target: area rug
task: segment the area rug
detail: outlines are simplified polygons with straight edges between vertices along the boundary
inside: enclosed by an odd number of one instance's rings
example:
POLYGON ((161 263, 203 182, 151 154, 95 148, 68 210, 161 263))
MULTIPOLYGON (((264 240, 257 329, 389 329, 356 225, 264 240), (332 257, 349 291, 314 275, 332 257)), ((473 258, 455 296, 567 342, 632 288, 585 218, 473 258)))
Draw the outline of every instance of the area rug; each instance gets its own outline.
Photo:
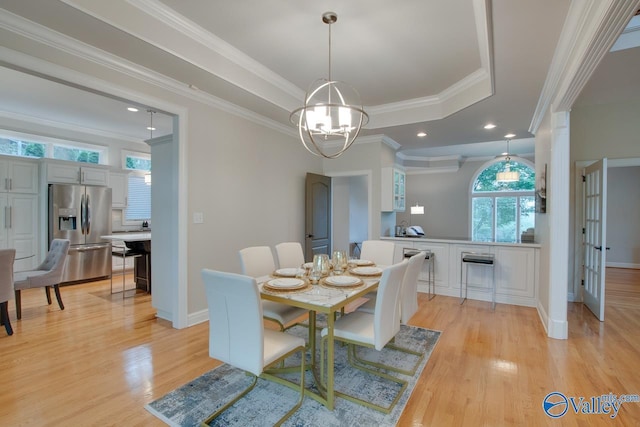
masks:
MULTIPOLYGON (((284 426, 395 426, 413 390, 415 385, 439 338, 441 332, 410 326, 402 325, 401 330, 395 340, 396 345, 413 350, 423 351, 425 356, 413 377, 394 373, 390 374, 408 381, 407 388, 391 413, 387 414, 356 404, 341 398, 336 398, 334 412, 311 398, 305 397, 301 408, 285 422, 284 426)), ((170 426, 197 426, 212 413, 246 388, 253 379, 242 371, 224 363, 217 368, 203 375, 145 406, 147 410, 170 426)), ((268 380, 259 379, 255 388, 216 419, 212 425, 223 426, 261 426, 272 425, 296 403, 299 395, 296 391, 268 380)), ((387 405, 395 395, 398 385, 354 368, 347 363, 346 347, 337 343, 335 347, 335 389, 370 400, 382 405, 387 405)), ((358 354, 367 359, 382 362, 393 366, 411 368, 417 360, 415 356, 385 348, 379 352, 372 349, 359 348, 358 354)), ((296 326, 287 332, 306 338, 309 331, 304 327, 296 326)), ((306 387, 315 390, 313 375, 308 371, 305 376, 306 387)), ((286 360, 288 365, 300 364, 294 356, 286 360)), ((287 378, 297 383, 299 375, 290 374, 287 378)))

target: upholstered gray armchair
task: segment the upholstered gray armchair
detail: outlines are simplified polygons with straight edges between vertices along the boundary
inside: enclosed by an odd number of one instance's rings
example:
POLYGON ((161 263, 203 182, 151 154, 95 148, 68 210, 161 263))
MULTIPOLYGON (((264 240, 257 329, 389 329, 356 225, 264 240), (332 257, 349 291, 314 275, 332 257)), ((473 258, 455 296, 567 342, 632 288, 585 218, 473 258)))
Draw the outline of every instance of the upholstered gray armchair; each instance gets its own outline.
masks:
POLYGON ((34 270, 18 272, 14 273, 14 284, 17 318, 21 320, 21 290, 41 287, 45 287, 48 304, 51 304, 50 287, 53 286, 60 309, 64 311, 64 306, 60 296, 59 284, 62 278, 65 266, 65 263, 69 248, 69 240, 61 239, 54 239, 51 243, 50 249, 44 261, 34 270))
POLYGON ((8 335, 12 335, 13 331, 11 325, 8 314, 8 302, 13 296, 13 267, 16 251, 15 249, 5 249, 0 251, 0 325, 4 325, 8 335))

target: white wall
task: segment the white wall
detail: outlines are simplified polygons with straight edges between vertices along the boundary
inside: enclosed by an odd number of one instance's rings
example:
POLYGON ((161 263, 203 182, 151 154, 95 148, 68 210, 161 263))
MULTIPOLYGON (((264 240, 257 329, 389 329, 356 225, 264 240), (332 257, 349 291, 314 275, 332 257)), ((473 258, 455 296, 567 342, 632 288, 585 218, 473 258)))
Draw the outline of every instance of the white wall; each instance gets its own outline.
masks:
POLYGON ((640 167, 630 167, 609 168, 607 179, 607 247, 611 248, 607 253, 607 266, 640 268, 640 167))
MULTIPOLYGON (((186 230, 178 240, 186 242, 178 255, 186 260, 184 265, 173 267, 181 269, 186 280, 187 310, 189 317, 201 320, 207 304, 199 271, 205 267, 234 272, 240 271, 237 251, 243 247, 260 244, 272 246, 282 241, 304 241, 304 182, 306 172, 322 173, 322 162, 302 148, 296 138, 224 111, 205 100, 191 99, 154 84, 120 73, 114 69, 21 39, 17 36, 3 41, 6 48, 26 53, 49 63, 45 68, 53 73, 77 76, 83 79, 83 84, 99 90, 106 90, 139 103, 180 115, 182 154, 179 187, 167 189, 166 196, 177 200, 178 195, 186 201, 180 207, 182 224, 174 224, 186 230), (195 225, 192 220, 194 211, 203 213, 204 223, 195 225)), ((172 285, 174 290, 185 285, 180 277, 172 285)), ((154 236, 164 232, 154 224, 154 236)), ((154 170, 154 174, 163 172, 154 170)))
POLYGON ((350 211, 350 196, 349 177, 336 177, 332 179, 332 249, 339 250, 349 250, 350 211))
POLYGON ((360 243, 368 239, 369 220, 368 201, 368 191, 367 176, 355 176, 349 178, 349 192, 350 196, 349 211, 349 242, 356 242, 360 243))
POLYGON ((574 295, 576 300, 581 300, 580 296, 581 290, 580 286, 582 258, 581 236, 580 235, 582 212, 582 195, 576 193, 576 188, 581 188, 575 177, 580 175, 581 170, 576 170, 576 164, 582 164, 606 157, 610 159, 640 158, 640 120, 636 119, 640 116, 640 101, 629 101, 612 104, 603 104, 584 107, 577 106, 572 109, 571 116, 571 164, 570 225, 569 229, 570 241, 570 291, 574 295))

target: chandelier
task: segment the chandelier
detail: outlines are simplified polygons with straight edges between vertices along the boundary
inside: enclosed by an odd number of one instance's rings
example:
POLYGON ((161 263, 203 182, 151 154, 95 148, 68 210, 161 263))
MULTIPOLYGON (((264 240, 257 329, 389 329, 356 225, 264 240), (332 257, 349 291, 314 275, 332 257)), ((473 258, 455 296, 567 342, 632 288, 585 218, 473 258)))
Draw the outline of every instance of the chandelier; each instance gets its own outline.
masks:
POLYGON ((511 171, 510 168, 511 167, 510 162, 511 158, 509 152, 509 139, 507 139, 507 150, 505 160, 505 167, 504 171, 498 172, 496 175, 496 182, 515 182, 519 181, 520 175, 518 171, 511 171))
POLYGON ((299 136, 305 148, 314 155, 331 159, 337 158, 351 146, 359 134, 363 126, 367 124, 369 118, 362 106, 358 92, 351 86, 343 82, 332 80, 331 73, 331 25, 337 21, 337 14, 333 12, 326 12, 321 16, 324 23, 329 25, 329 56, 328 79, 320 78, 311 85, 306 93, 303 106, 293 111, 290 115, 290 120, 298 129, 299 136))

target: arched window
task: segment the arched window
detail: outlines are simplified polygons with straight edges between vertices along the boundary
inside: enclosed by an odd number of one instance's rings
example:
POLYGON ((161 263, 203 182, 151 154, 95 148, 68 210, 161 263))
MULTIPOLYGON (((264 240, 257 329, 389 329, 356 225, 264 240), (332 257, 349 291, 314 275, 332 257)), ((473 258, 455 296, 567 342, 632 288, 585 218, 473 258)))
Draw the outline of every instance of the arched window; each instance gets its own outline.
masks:
POLYGON ((505 159, 495 160, 483 165, 476 174, 472 182, 470 194, 471 218, 470 230, 472 241, 518 242, 523 231, 535 227, 535 172, 533 166, 529 161, 522 159, 515 160, 512 158, 510 162, 510 171, 517 171, 521 174, 519 180, 515 182, 496 182, 496 174, 505 168, 505 159))

